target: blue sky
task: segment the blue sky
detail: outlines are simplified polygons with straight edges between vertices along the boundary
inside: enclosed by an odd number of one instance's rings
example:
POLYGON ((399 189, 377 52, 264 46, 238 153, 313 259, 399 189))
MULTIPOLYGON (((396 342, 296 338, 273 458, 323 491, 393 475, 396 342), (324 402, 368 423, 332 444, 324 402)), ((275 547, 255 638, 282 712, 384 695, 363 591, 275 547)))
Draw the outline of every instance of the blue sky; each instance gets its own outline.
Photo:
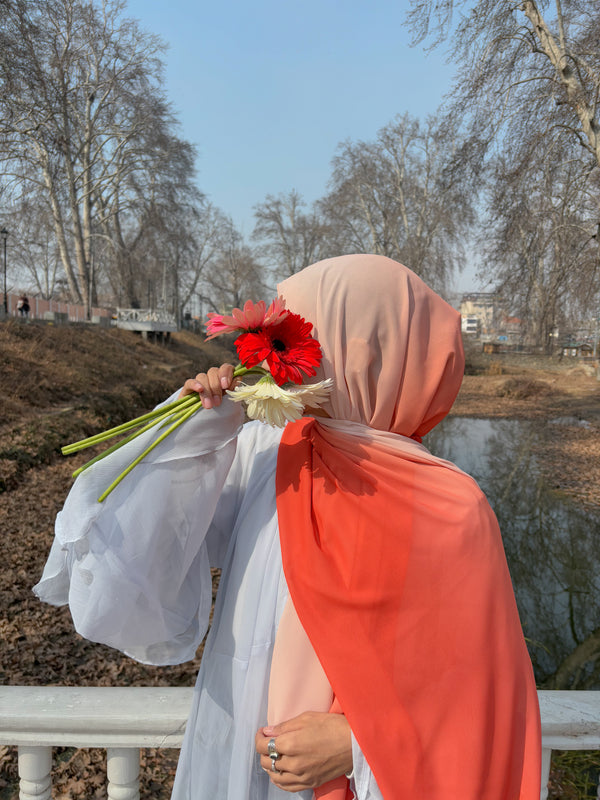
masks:
POLYGON ((443 50, 426 53, 422 46, 410 48, 410 36, 404 25, 408 0, 219 0, 208 2, 181 0, 128 0, 126 14, 139 20, 143 29, 161 36, 170 47, 165 55, 167 92, 182 124, 182 136, 198 146, 198 184, 213 202, 229 215, 248 238, 254 226, 252 207, 268 195, 296 189, 309 203, 326 193, 331 160, 339 143, 345 140, 372 139, 381 127, 403 112, 419 117, 434 113, 450 87, 454 69, 446 63, 443 50))

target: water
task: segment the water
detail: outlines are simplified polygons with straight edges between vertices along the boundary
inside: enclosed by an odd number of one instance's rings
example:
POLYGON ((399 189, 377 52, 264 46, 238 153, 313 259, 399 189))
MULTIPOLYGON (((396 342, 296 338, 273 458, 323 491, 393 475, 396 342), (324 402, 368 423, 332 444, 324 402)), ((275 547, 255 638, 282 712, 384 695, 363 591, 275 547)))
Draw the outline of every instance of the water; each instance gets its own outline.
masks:
POLYGON ((546 439, 560 434, 560 421, 545 423, 516 420, 495 420, 452 417, 445 420, 427 436, 425 444, 435 454, 452 461, 475 478, 487 496, 498 518, 523 626, 538 683, 554 688, 600 689, 600 519, 600 515, 582 510, 577 503, 562 495, 541 478, 538 460, 546 439))

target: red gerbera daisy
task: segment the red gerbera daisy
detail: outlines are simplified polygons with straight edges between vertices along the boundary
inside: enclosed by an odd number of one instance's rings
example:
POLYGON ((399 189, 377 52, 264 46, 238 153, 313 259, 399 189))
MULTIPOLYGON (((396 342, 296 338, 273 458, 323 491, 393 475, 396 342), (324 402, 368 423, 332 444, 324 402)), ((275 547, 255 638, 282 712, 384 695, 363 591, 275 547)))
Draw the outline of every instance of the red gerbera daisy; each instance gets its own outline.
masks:
POLYGON ((286 317, 272 325, 265 326, 255 332, 242 333, 236 340, 236 348, 241 362, 247 367, 255 366, 266 360, 274 380, 280 386, 287 382, 302 383, 302 372, 313 377, 322 357, 320 345, 311 335, 312 324, 304 320, 300 315, 289 313, 286 317))

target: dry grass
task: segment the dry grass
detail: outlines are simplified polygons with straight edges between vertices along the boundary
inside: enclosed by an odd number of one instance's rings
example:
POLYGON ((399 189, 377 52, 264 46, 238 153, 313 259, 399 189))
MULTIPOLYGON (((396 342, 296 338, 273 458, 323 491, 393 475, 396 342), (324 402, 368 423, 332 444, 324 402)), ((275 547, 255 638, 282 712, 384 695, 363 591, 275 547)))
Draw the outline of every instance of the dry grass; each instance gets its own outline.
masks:
POLYGON ((552 387, 546 382, 529 378, 519 378, 515 377, 507 380, 498 387, 496 391, 497 396, 510 398, 520 400, 540 397, 542 395, 552 393, 552 387))

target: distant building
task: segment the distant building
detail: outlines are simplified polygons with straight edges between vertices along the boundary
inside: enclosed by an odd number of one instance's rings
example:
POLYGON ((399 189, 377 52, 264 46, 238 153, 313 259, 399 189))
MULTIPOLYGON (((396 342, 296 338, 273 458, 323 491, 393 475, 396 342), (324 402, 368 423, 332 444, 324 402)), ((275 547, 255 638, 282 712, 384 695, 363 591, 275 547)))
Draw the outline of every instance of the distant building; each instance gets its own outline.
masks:
POLYGON ((513 345, 521 343, 522 337, 522 320, 517 317, 502 315, 498 326, 499 336, 497 337, 499 341, 503 341, 513 345))
POLYGON ((593 346, 587 342, 567 341, 561 345, 561 356, 584 358, 593 356, 593 346))
POLYGON ((488 336, 496 333, 496 320, 498 313, 498 297, 495 293, 476 292, 463 295, 460 303, 461 325, 463 332, 481 336, 488 336))
POLYGON ((481 327, 479 318, 476 316, 467 316, 461 315, 461 328, 462 332, 470 335, 479 336, 481 327))

